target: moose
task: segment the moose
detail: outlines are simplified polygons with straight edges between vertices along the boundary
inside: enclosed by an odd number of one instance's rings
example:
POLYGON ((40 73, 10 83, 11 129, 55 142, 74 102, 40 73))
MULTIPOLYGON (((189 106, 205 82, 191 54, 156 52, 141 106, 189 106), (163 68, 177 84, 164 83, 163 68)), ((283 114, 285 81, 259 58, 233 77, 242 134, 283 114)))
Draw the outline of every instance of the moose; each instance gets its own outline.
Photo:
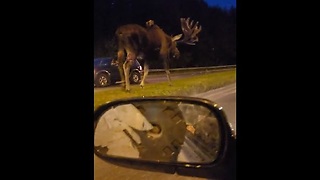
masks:
POLYGON ((189 18, 180 18, 182 33, 174 36, 170 36, 163 31, 159 26, 155 24, 153 20, 148 20, 146 23, 146 27, 136 24, 129 24, 123 25, 117 28, 115 34, 118 45, 117 57, 118 65, 118 69, 119 69, 123 87, 126 91, 130 91, 129 72, 132 64, 138 57, 144 59, 144 73, 140 83, 140 87, 144 87, 145 80, 148 74, 149 70, 149 66, 148 62, 153 59, 162 60, 164 68, 168 81, 169 85, 172 85, 171 80, 169 68, 169 59, 179 59, 180 53, 176 44, 183 43, 190 45, 195 45, 195 42, 199 42, 198 34, 201 30, 201 26, 198 26, 198 22, 194 23, 194 21, 189 18))

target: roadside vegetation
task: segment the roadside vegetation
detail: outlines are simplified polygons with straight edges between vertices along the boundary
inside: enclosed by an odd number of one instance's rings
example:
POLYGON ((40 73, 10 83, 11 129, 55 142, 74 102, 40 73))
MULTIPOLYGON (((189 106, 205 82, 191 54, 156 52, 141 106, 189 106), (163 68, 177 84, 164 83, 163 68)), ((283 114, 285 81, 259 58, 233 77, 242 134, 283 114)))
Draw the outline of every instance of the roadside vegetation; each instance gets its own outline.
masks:
POLYGON ((145 88, 141 88, 139 85, 131 86, 131 92, 125 92, 119 84, 119 89, 108 89, 108 88, 104 91, 94 92, 94 109, 103 104, 110 101, 123 98, 135 97, 152 96, 161 96, 180 95, 191 96, 195 94, 200 93, 227 85, 236 82, 236 69, 230 69, 228 70, 213 73, 209 73, 201 75, 194 76, 194 77, 175 80, 172 80, 172 86, 168 86, 168 82, 164 82, 152 84, 145 84, 145 88))

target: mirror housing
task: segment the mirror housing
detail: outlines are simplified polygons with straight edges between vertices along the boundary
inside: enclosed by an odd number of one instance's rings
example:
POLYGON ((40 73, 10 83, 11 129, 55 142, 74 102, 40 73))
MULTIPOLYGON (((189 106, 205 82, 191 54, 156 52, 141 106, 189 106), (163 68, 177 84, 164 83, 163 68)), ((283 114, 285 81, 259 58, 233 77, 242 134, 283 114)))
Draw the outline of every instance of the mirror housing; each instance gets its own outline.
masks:
POLYGON ((215 103, 206 99, 193 97, 175 96, 154 96, 152 97, 134 98, 122 99, 109 102, 97 108, 94 113, 94 153, 100 158, 108 162, 118 165, 143 170, 158 171, 167 173, 208 178, 216 178, 231 179, 235 178, 235 146, 236 140, 228 123, 223 109, 215 103))

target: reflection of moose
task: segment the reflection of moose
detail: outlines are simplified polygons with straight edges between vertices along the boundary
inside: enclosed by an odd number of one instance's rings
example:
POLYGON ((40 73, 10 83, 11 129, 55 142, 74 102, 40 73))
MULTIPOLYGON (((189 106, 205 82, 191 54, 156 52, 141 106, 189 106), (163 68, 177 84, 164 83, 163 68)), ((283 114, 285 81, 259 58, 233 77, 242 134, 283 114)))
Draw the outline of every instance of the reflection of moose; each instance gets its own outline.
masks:
POLYGON ((116 30, 116 36, 118 43, 118 52, 117 54, 119 65, 118 67, 121 75, 122 83, 126 91, 130 91, 129 72, 131 66, 134 60, 139 56, 143 58, 144 62, 144 74, 140 84, 141 88, 144 86, 144 82, 149 70, 148 63, 151 59, 161 59, 164 64, 164 68, 168 79, 169 85, 171 85, 171 81, 169 69, 169 58, 178 59, 181 54, 177 48, 177 43, 185 43, 190 45, 194 45, 198 40, 197 34, 201 31, 201 27, 202 26, 198 27, 198 22, 195 23, 188 18, 181 18, 181 28, 183 33, 183 37, 181 40, 182 34, 177 35, 173 37, 168 35, 151 20, 146 22, 146 28, 136 24, 129 24, 121 26, 116 30))

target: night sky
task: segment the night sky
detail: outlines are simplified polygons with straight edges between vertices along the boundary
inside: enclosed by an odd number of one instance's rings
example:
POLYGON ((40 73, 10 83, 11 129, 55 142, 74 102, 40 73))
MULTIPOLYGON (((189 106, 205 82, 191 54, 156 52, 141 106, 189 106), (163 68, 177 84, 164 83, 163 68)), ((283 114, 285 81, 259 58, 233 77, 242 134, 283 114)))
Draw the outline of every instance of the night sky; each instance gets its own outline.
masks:
POLYGON ((236 0, 205 0, 208 4, 210 6, 220 6, 222 8, 230 8, 231 6, 236 7, 236 0))

